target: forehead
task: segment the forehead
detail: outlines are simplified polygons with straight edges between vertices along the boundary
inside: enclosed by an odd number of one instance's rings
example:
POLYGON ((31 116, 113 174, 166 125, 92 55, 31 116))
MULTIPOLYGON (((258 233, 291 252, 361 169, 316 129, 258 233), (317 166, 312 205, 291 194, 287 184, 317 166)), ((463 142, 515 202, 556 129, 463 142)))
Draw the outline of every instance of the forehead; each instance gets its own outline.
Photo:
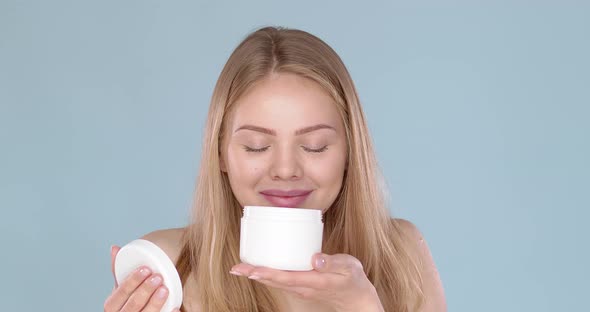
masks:
POLYGON ((258 83, 237 100, 232 120, 232 130, 246 123, 275 129, 279 132, 286 131, 322 123, 326 123, 336 128, 340 127, 340 115, 337 107, 332 98, 322 87, 312 80, 293 74, 274 74, 258 83))

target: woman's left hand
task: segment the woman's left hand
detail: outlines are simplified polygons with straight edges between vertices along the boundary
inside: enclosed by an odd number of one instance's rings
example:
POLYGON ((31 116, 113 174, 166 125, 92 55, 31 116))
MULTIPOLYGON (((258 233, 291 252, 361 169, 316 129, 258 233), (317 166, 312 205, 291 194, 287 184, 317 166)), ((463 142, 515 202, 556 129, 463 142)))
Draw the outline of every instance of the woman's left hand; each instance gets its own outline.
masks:
POLYGON ((230 272, 235 275, 247 277, 269 286, 293 293, 304 299, 321 301, 338 311, 384 311, 374 286, 368 279, 359 260, 349 254, 337 254, 333 255, 315 254, 312 260, 314 271, 285 271, 262 267, 257 267, 243 263, 233 266, 230 272))

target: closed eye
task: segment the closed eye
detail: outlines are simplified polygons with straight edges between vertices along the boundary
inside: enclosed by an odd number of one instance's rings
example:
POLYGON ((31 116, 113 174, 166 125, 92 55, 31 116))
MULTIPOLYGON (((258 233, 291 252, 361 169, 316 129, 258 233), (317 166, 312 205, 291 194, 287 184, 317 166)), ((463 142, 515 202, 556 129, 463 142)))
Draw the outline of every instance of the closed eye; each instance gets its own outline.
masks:
POLYGON ((328 149, 327 145, 323 147, 318 149, 311 149, 304 146, 301 147, 307 152, 316 153, 320 153, 326 151, 328 149))
POLYGON ((258 153, 266 151, 266 150, 270 147, 268 146, 261 148, 255 149, 257 148, 251 148, 247 146, 244 146, 244 150, 247 152, 256 152, 258 153))
MULTIPOLYGON (((312 153, 320 153, 325 152, 328 148, 327 144, 326 146, 323 147, 318 149, 314 149, 303 146, 302 147, 304 151, 312 153)), ((243 146, 245 151, 248 152, 252 152, 259 153, 268 150, 269 146, 264 147, 260 148, 252 148, 247 146, 243 146)))

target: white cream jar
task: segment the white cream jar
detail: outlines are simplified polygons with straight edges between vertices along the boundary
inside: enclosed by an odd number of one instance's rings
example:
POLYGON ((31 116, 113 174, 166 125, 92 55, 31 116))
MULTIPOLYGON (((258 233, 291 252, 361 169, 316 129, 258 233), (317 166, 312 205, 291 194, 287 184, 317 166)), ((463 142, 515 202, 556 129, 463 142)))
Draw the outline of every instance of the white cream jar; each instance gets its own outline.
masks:
POLYGON ((245 263, 257 266, 263 266, 276 269, 296 271, 307 271, 312 270, 312 255, 321 252, 323 232, 322 214, 320 210, 312 209, 254 206, 245 206, 243 216, 241 220, 240 241, 240 259, 245 263))

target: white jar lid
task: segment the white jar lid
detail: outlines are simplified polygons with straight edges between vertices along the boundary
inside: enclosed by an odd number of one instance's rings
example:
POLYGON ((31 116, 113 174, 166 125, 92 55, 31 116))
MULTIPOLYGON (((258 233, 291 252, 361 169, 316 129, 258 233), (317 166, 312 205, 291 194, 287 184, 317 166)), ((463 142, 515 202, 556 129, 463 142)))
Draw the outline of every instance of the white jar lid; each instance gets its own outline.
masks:
POLYGON ((152 272, 161 274, 163 280, 163 284, 169 289, 169 294, 165 303, 160 312, 169 312, 181 306, 183 297, 181 281, 174 264, 164 251, 155 244, 147 240, 142 239, 138 239, 131 242, 120 249, 116 257, 114 266, 116 282, 119 284, 131 273, 136 269, 142 266, 146 266, 150 268, 152 272))

